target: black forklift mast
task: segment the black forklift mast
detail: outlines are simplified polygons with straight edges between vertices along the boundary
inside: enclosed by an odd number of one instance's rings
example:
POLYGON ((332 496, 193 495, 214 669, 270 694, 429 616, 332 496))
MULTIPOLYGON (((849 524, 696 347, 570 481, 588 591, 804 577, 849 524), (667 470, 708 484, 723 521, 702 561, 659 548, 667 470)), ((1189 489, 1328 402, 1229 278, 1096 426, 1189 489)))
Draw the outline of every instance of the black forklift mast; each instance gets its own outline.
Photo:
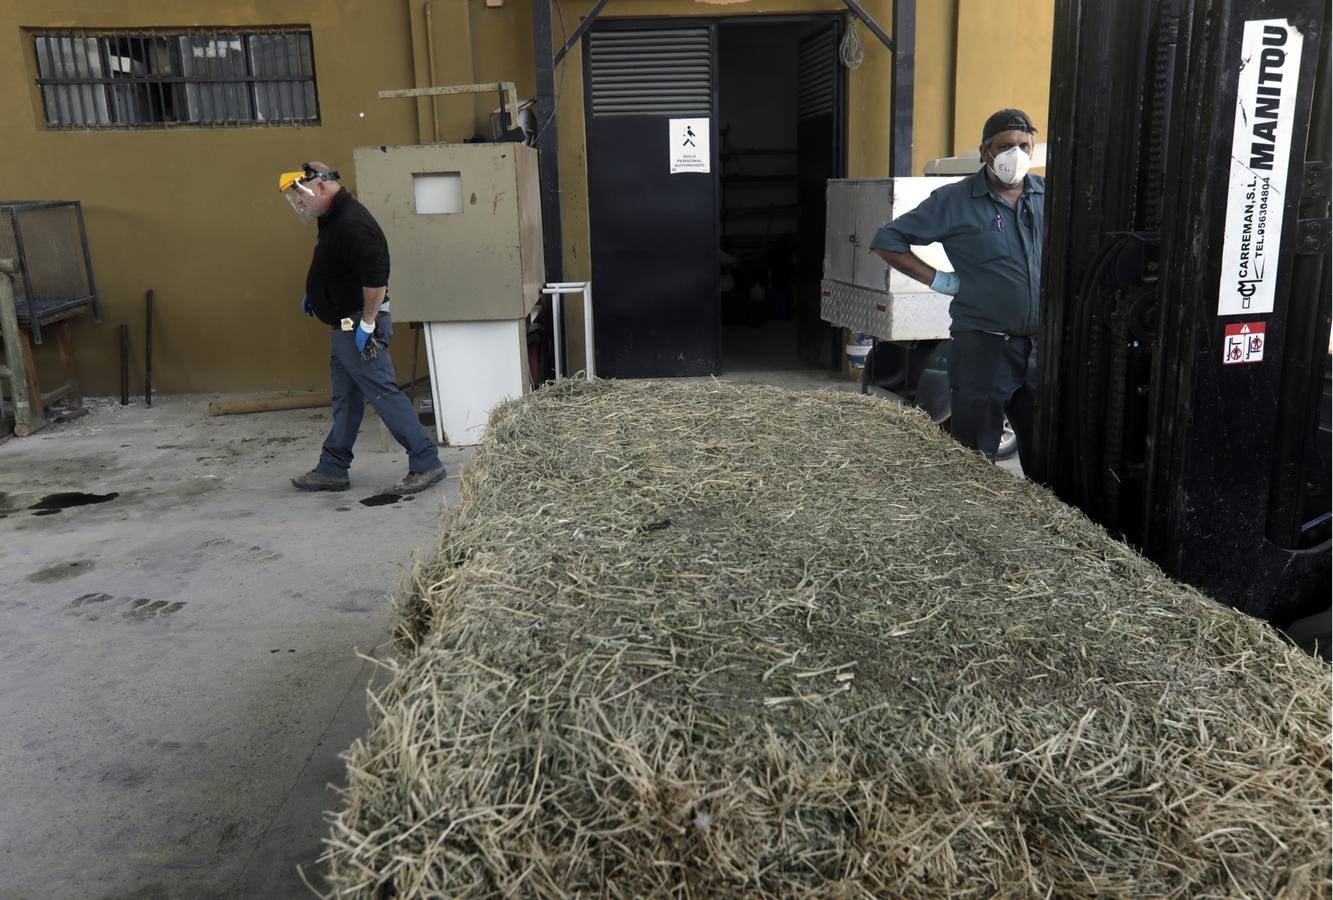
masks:
POLYGON ((1330 542, 1329 375, 1330 351, 1330 186, 1329 5, 1325 0, 1057 0, 1053 55, 1036 471, 1028 473, 1154 559, 1168 572, 1226 604, 1280 625, 1329 605, 1330 542))

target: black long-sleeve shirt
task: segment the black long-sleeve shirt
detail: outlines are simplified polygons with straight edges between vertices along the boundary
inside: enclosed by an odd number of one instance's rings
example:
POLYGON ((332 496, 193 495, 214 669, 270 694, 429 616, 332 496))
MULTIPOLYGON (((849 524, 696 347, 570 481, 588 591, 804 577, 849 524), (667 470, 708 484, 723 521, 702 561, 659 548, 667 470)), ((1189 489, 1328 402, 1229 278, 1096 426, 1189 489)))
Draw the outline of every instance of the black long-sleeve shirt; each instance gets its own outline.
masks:
POLYGON ((390 271, 390 256, 386 238, 371 213, 344 188, 336 194, 328 211, 318 219, 318 237, 306 282, 306 293, 315 314, 325 324, 336 325, 343 317, 359 317, 363 307, 363 288, 387 287, 390 271))

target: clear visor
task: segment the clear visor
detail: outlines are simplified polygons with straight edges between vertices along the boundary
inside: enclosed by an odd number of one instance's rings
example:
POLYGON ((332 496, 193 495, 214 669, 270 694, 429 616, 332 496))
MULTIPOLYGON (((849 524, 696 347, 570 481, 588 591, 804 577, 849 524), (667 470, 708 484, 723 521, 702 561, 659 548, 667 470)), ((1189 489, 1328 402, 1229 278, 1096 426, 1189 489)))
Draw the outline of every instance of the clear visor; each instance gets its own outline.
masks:
POLYGON ((308 205, 315 195, 307 186, 296 183, 282 192, 284 196, 302 223, 308 223, 317 218, 317 213, 312 207, 308 205))

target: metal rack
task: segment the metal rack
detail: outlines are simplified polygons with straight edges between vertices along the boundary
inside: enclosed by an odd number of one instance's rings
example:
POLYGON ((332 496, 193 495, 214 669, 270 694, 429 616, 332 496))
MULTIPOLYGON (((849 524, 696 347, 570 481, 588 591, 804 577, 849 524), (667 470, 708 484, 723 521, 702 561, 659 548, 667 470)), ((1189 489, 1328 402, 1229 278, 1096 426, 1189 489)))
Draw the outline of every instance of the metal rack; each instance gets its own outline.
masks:
POLYGON ((42 326, 66 319, 90 307, 97 323, 101 318, 82 210, 79 201, 0 201, 0 257, 16 260, 19 270, 15 283, 15 303, 20 326, 30 331, 34 344, 43 343, 42 326))

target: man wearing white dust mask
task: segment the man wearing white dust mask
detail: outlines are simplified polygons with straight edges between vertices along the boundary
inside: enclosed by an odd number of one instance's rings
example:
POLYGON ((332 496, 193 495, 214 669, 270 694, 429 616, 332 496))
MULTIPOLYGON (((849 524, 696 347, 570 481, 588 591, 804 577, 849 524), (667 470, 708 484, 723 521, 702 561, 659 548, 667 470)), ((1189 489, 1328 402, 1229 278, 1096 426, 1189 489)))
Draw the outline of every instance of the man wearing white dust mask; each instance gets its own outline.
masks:
POLYGON ((880 229, 869 247, 894 268, 950 298, 952 348, 949 367, 952 433, 958 441, 995 458, 1006 413, 1014 429, 1025 469, 1032 446, 1036 383, 1036 349, 1044 225, 1044 178, 1029 174, 1036 130, 1027 114, 1017 109, 1003 109, 990 116, 984 125, 979 152, 983 166, 976 174, 937 189, 921 204, 880 229), (937 270, 910 251, 912 246, 924 246, 940 241, 956 271, 937 270))

